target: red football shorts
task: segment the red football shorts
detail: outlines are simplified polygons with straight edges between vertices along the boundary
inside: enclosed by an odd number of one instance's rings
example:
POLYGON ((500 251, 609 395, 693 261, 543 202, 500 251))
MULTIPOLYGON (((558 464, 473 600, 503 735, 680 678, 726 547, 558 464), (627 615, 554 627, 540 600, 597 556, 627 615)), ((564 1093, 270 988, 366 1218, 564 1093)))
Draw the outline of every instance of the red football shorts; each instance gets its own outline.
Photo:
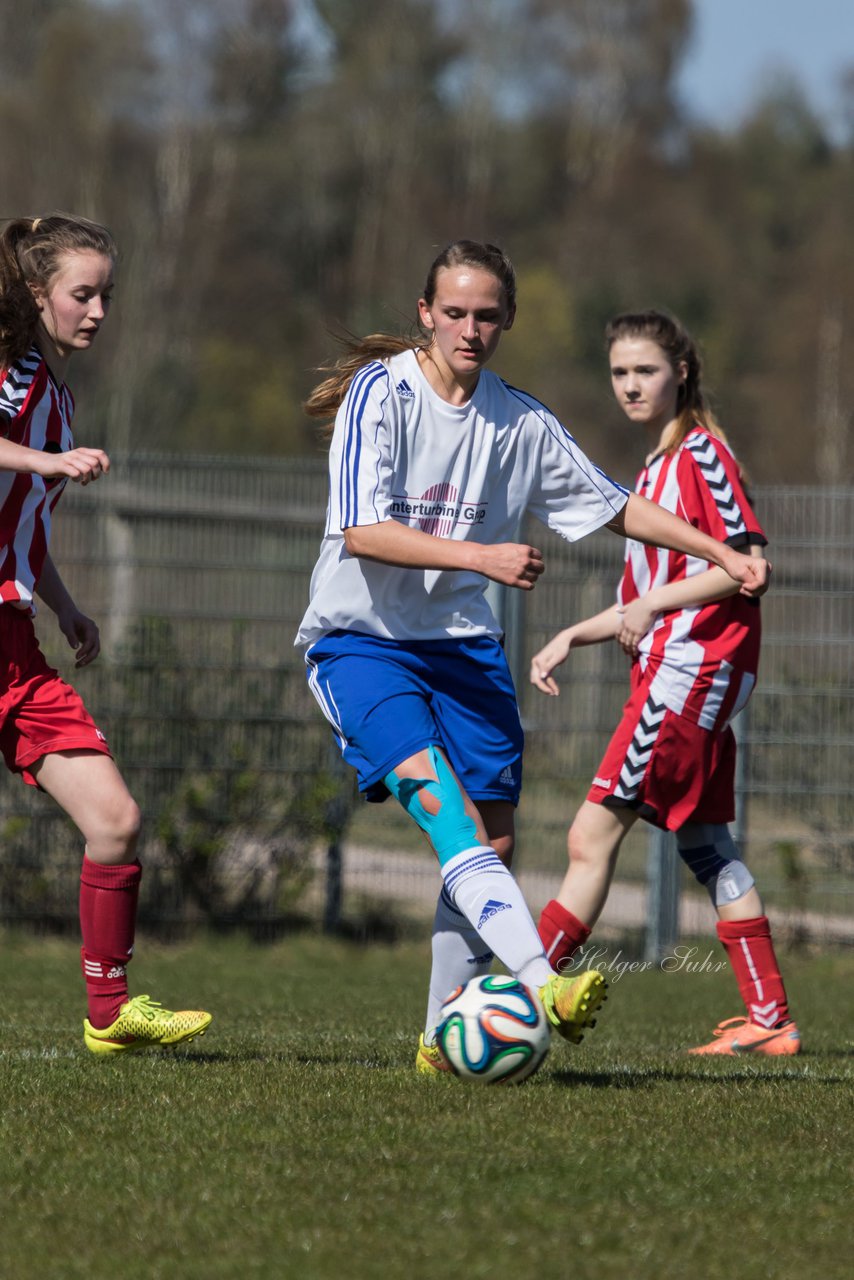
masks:
POLYGON ((27 784, 38 785, 28 767, 46 755, 59 751, 83 749, 111 755, 104 735, 96 726, 78 694, 47 663, 39 647, 31 618, 28 614, 10 605, 2 605, 0 609, 0 746, 7 766, 11 771, 21 773, 27 784))
POLYGON ((612 737, 587 797, 590 801, 615 808, 628 807, 655 826, 675 832, 687 821, 721 824, 731 822, 735 816, 734 789, 736 746, 734 734, 728 725, 719 731, 710 731, 663 706, 652 697, 648 681, 642 675, 633 681, 633 690, 624 707, 622 721, 612 737))

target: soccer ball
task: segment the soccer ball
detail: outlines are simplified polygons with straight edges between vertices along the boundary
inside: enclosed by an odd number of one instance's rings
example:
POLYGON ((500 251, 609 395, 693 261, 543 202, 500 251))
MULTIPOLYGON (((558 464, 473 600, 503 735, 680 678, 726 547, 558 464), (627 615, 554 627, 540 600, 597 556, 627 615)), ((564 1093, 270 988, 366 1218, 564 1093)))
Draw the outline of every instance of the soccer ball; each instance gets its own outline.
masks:
POLYGON ((455 1075, 464 1079, 485 1083, 520 1082, 532 1075, 543 1062, 550 1046, 550 1028, 543 1008, 535 992, 512 977, 501 975, 487 975, 469 981, 452 992, 443 1003, 436 1041, 455 1075))

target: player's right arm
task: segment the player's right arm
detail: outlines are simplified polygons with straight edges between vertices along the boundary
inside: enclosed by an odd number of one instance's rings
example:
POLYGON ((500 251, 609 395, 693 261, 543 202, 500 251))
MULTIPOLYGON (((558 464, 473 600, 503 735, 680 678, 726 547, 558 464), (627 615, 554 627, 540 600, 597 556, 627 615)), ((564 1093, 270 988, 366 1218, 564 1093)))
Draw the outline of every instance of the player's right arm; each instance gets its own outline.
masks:
POLYGON ((682 552, 720 566, 738 585, 739 592, 750 597, 759 597, 767 590, 771 565, 763 558, 741 554, 732 547, 714 538, 653 502, 633 492, 622 511, 605 526, 624 537, 634 539, 643 543, 682 552))
POLYGON ((531 590, 544 570, 542 552, 525 544, 506 543, 487 545, 472 542, 441 538, 390 519, 376 524, 354 526, 344 529, 343 534, 346 548, 350 555, 391 565, 423 570, 462 570, 478 573, 496 582, 523 590, 531 590))
POLYGON ((573 648, 599 643, 613 639, 617 634, 621 625, 621 614, 616 604, 607 609, 557 633, 532 659, 530 670, 530 682, 542 692, 554 696, 559 695, 559 687, 552 672, 565 661, 573 648))
POLYGON ((63 476, 84 485, 98 478, 109 470, 109 459, 105 452, 99 449, 79 447, 64 453, 52 453, 27 447, 5 438, 0 438, 0 470, 23 474, 35 474, 47 479, 63 476))
POLYGON ((346 549, 352 557, 415 570, 466 571, 477 573, 502 584, 530 591, 544 569, 542 555, 536 548, 516 543, 489 544, 440 537, 399 521, 393 514, 394 495, 398 485, 394 411, 388 367, 377 360, 362 367, 355 375, 337 415, 330 451, 330 500, 327 531, 342 535, 346 549))

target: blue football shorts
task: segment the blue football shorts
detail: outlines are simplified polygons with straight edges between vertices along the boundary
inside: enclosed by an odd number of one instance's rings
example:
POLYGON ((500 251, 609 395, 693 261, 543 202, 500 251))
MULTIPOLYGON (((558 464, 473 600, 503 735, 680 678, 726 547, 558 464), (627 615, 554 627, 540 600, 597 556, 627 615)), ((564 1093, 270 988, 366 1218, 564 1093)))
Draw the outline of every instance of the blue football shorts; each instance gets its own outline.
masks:
POLYGON ((523 733, 513 683, 501 645, 494 637, 482 636, 459 640, 398 641, 356 632, 334 631, 310 646, 305 655, 309 685, 338 740, 344 759, 357 770, 360 789, 368 800, 383 801, 389 794, 381 780, 400 763, 431 744, 442 748, 469 797, 474 801, 505 800, 518 805, 522 778, 523 733))

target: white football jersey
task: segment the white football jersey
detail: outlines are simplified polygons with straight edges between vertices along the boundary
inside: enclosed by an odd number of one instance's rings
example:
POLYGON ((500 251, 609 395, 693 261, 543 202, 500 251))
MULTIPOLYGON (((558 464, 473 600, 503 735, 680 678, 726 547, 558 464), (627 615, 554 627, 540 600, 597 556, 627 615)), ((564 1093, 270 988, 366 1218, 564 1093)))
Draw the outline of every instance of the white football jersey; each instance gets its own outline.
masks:
POLYGON ((303 646, 338 628, 407 641, 502 634, 485 596, 487 579, 474 572, 403 568, 351 557, 344 546, 343 530, 393 519, 441 538, 490 544, 518 541, 520 520, 529 511, 567 540, 577 540, 611 520, 626 503, 628 492, 591 463, 562 424, 538 401, 484 369, 471 400, 459 407, 448 403, 434 392, 421 371, 413 349, 359 368, 338 411, 329 456, 330 491, 325 533, 311 582, 310 603, 294 643, 303 646))

